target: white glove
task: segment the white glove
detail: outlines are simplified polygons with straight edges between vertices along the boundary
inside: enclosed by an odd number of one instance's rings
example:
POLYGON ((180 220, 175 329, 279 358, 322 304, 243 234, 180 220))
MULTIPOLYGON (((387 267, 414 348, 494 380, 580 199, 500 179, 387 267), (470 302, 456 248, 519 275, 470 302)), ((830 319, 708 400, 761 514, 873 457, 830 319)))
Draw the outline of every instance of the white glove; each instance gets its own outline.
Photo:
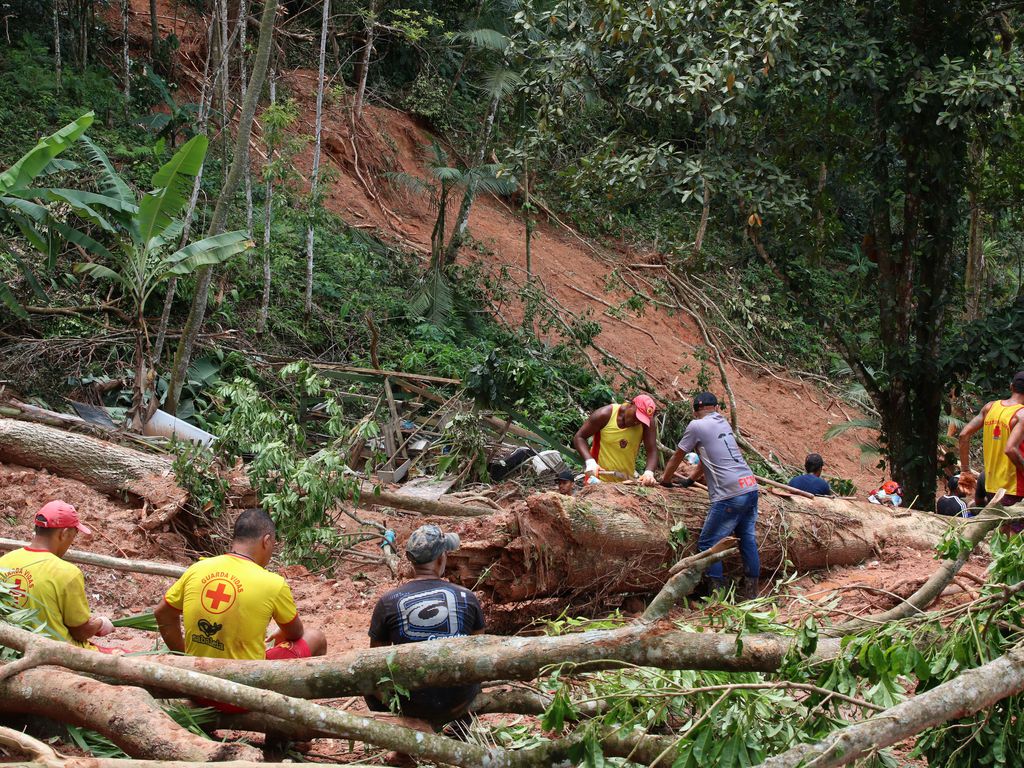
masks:
POLYGON ((94 635, 98 637, 103 637, 113 632, 115 628, 109 618, 104 616, 97 617, 100 622, 100 628, 94 635))
POLYGON ((596 459, 591 458, 586 460, 585 465, 585 474, 596 476, 600 474, 601 469, 596 459))
POLYGON ((640 484, 644 486, 652 486, 657 484, 654 473, 650 470, 646 470, 640 477, 640 484))

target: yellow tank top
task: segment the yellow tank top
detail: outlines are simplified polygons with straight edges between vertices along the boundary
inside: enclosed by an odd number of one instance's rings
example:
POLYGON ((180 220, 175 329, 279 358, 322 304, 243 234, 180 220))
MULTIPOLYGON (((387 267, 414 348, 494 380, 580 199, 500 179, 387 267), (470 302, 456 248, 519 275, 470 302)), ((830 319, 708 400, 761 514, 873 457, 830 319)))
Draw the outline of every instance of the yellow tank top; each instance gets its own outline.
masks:
POLYGON ((643 425, 638 423, 632 427, 622 428, 618 426, 618 417, 620 404, 613 404, 611 414, 607 423, 593 439, 591 453, 602 469, 620 473, 621 477, 605 474, 599 478, 604 482, 621 482, 634 477, 636 461, 643 438, 643 425))
POLYGON ((991 406, 984 421, 983 440, 985 476, 985 491, 993 493, 1000 489, 1005 489, 1006 493, 1015 496, 1024 496, 1024 473, 1021 473, 1005 454, 1008 438, 1011 431, 1011 421, 1024 406, 1017 404, 1004 406, 1001 401, 994 401, 991 406))

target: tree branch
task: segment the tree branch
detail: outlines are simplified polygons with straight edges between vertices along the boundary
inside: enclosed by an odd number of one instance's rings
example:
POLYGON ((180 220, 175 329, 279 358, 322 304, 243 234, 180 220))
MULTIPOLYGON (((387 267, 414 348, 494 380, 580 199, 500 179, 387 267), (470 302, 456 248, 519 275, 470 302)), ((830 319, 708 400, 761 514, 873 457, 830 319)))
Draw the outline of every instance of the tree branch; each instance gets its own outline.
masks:
POLYGON ((953 679, 864 721, 836 731, 818 743, 799 745, 762 763, 760 768, 793 768, 812 765, 816 768, 831 768, 848 764, 864 756, 913 736, 928 728, 981 711, 1008 697, 1024 691, 1024 645, 1018 644, 1003 656, 980 667, 968 671, 953 679))

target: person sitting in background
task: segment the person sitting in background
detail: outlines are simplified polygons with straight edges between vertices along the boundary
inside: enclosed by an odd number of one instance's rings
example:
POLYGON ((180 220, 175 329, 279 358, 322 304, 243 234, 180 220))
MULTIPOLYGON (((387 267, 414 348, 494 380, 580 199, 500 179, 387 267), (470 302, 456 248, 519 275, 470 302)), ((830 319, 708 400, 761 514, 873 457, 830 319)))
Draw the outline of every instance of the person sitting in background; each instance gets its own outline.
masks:
POLYGON ((795 476, 788 482, 788 486, 819 496, 830 496, 834 494, 827 481, 820 477, 824 463, 822 457, 816 453, 810 453, 805 459, 805 474, 795 476))
POLYGON ((964 500, 965 493, 959 487, 959 475, 954 475, 948 479, 948 493, 940 497, 936 503, 936 513, 943 516, 960 517, 971 517, 974 515, 969 512, 968 506, 964 500))
MULTIPOLYGON (((162 638, 170 650, 192 656, 231 659, 257 659, 280 660, 325 655, 326 639, 321 631, 304 627, 289 587, 283 577, 265 570, 272 558, 276 542, 276 528, 270 516, 262 508, 251 508, 241 513, 236 521, 230 551, 226 554, 202 560, 190 566, 168 591, 154 611, 162 638), (272 618, 279 627, 272 637, 273 647, 266 649, 265 636, 272 618)), ((216 704, 217 708, 227 712, 242 711, 232 705, 216 704)))
POLYGON ((555 479, 558 493, 568 496, 573 496, 575 493, 575 478, 572 472, 568 470, 563 470, 557 474, 555 479))
MULTIPOLYGON (((457 534, 443 532, 437 525, 423 525, 411 534, 406 544, 406 555, 413 565, 414 575, 409 581, 383 595, 375 605, 368 633, 371 647, 388 646, 482 634, 484 630, 484 617, 481 604, 472 591, 453 584, 443 578, 447 562, 447 552, 456 550, 461 544, 457 534)), ((426 721, 435 732, 445 725, 463 718, 480 690, 480 685, 469 685, 416 689, 398 699, 397 706, 403 717, 426 721)), ((364 701, 372 712, 389 712, 388 706, 377 696, 366 696, 364 701)))
POLYGON ((12 551, 0 557, 0 579, 13 585, 17 607, 35 610, 39 620, 45 623, 43 634, 79 647, 111 653, 112 649, 97 647, 89 642, 90 638, 106 636, 114 630, 112 622, 105 616, 91 617, 82 570, 62 559, 80 532, 91 536, 92 530, 81 523, 75 507, 63 501, 55 500, 47 503, 36 513, 34 534, 29 546, 12 551))
POLYGON ((869 494, 868 501, 873 504, 886 505, 897 507, 901 506, 902 502, 902 488, 894 480, 884 481, 881 487, 873 491, 869 494))

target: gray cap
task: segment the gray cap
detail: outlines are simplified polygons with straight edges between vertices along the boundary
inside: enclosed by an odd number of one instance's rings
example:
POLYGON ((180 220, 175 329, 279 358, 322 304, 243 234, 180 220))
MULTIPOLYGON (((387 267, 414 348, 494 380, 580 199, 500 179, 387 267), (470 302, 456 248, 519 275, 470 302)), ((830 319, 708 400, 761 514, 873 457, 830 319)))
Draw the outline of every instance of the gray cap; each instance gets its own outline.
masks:
POLYGON ((457 533, 445 533, 436 525, 428 524, 420 527, 409 536, 406 545, 406 554, 411 561, 416 564, 426 564, 439 558, 444 552, 457 550, 460 545, 460 539, 457 533))

